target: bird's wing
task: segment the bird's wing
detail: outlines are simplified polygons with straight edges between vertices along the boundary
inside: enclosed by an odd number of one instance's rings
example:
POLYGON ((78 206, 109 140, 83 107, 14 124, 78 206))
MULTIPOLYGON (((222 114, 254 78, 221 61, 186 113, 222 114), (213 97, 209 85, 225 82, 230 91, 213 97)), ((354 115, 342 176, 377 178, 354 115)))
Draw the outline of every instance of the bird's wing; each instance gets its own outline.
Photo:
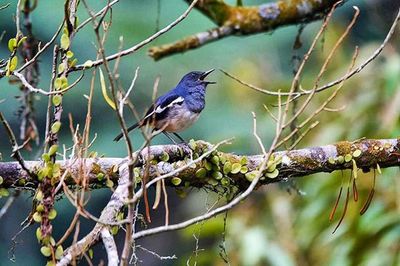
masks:
MULTIPOLYGON (((143 119, 142 119, 137 123, 129 127, 127 130, 129 132, 138 127, 140 127, 148 123, 152 124, 151 123, 153 119, 158 120, 164 119, 167 116, 168 112, 173 106, 180 105, 183 103, 184 99, 183 97, 176 94, 168 94, 163 96, 162 96, 156 100, 155 104, 152 105, 146 113, 146 114, 143 119)), ((123 136, 122 132, 113 140, 115 141, 119 141, 123 136)))
POLYGON ((161 97, 157 100, 155 104, 153 104, 147 112, 145 116, 142 120, 142 124, 146 123, 150 120, 154 118, 157 120, 163 119, 171 108, 176 105, 180 105, 184 102, 184 98, 183 97, 176 94, 169 94, 171 95, 166 95, 161 97))

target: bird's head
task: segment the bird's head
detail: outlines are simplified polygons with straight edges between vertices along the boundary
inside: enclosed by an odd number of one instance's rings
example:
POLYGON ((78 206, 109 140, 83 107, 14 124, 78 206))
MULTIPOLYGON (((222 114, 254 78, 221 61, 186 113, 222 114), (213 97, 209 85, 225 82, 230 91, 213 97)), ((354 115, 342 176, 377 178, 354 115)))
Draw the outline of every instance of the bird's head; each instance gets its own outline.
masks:
POLYGON ((208 81, 204 79, 211 73, 215 70, 213 69, 203 72, 204 71, 194 71, 190 72, 183 77, 179 83, 179 85, 183 86, 194 87, 201 85, 207 86, 209 84, 213 84, 217 83, 213 81, 208 81))

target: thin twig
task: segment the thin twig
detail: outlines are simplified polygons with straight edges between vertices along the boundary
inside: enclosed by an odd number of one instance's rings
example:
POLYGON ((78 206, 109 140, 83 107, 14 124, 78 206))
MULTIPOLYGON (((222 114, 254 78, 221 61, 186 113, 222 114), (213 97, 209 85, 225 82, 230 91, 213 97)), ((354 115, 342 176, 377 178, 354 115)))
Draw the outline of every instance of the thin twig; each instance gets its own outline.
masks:
POLYGON ((0 7, 0 11, 4 9, 5 9, 10 6, 10 3, 6 3, 5 5, 1 6, 0 7))
POLYGON ((30 170, 26 165, 21 153, 20 152, 21 147, 18 144, 15 136, 9 124, 5 118, 4 117, 2 112, 0 112, 0 121, 2 122, 5 129, 8 135, 12 148, 12 154, 11 156, 17 160, 23 170, 25 170, 28 175, 32 177, 33 177, 37 176, 32 172, 30 170))
MULTIPOLYGON (((377 58, 386 46, 394 34, 398 23, 400 20, 400 8, 385 38, 377 49, 367 59, 351 72, 344 75, 338 79, 321 86, 316 89, 315 88, 315 92, 320 92, 339 84, 343 81, 349 79, 355 75, 359 73, 370 63, 376 58, 377 58)), ((242 80, 236 76, 225 71, 226 70, 221 70, 224 74, 243 85, 257 91, 268 95, 277 96, 277 92, 266 90, 249 83, 242 80)), ((293 93, 294 99, 309 94, 313 92, 313 90, 303 90, 305 91, 293 93)), ((282 92, 280 96, 288 96, 292 93, 288 92, 282 92)))
POLYGON ((19 191, 15 191, 15 193, 14 193, 9 197, 8 198, 5 204, 1 207, 0 212, 0 220, 1 220, 3 216, 7 213, 8 210, 14 202, 17 197, 18 197, 19 193, 19 191))
POLYGON ((115 4, 119 2, 119 0, 114 0, 108 3, 108 4, 95 14, 92 15, 84 21, 77 26, 79 27, 76 27, 75 32, 77 32, 85 26, 90 22, 94 20, 96 18, 100 16, 107 10, 115 4))
MULTIPOLYGON (((197 3, 200 0, 194 0, 184 13, 174 21, 167 26, 162 29, 141 42, 132 47, 117 53, 109 56, 105 58, 105 61, 111 61, 116 59, 130 54, 138 50, 155 39, 172 29, 174 27, 187 17, 190 12, 197 3)), ((95 67, 104 63, 104 59, 98 59, 100 60, 93 61, 90 67, 84 65, 79 65, 69 70, 71 71, 75 71, 93 67, 95 67)))
MULTIPOLYGON (((47 50, 47 49, 55 40, 63 27, 64 23, 62 22, 55 33, 50 40, 41 48, 39 42, 39 47, 38 51, 31 60, 28 61, 22 66, 18 69, 15 71, 20 72, 30 65, 35 62, 42 53, 47 50)), ((1 72, 0 75, 1 77, 1 72)))

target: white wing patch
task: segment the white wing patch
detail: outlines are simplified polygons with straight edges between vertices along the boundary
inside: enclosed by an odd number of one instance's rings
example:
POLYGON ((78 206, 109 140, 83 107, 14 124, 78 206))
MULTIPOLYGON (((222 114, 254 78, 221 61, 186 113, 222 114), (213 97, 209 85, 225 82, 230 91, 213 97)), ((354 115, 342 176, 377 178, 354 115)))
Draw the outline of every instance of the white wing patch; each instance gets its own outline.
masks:
POLYGON ((165 110, 174 106, 175 104, 179 104, 184 102, 184 98, 180 96, 179 96, 166 106, 163 107, 159 106, 152 112, 142 119, 144 120, 152 116, 156 113, 161 113, 165 111, 165 110))
POLYGON ((170 108, 176 104, 179 104, 183 102, 184 100, 184 98, 180 96, 174 100, 166 106, 164 107, 158 106, 155 110, 154 112, 157 113, 161 113, 165 111, 166 109, 170 108))

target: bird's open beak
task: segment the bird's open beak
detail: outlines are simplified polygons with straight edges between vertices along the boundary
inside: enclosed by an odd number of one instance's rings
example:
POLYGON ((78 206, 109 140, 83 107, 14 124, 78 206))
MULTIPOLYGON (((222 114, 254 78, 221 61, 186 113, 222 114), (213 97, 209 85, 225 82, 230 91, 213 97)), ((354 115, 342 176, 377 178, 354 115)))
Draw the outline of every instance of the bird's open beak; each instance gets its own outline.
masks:
POLYGON ((211 69, 203 73, 199 79, 203 81, 203 83, 208 84, 214 84, 217 82, 211 81, 204 81, 205 78, 216 69, 211 69))

